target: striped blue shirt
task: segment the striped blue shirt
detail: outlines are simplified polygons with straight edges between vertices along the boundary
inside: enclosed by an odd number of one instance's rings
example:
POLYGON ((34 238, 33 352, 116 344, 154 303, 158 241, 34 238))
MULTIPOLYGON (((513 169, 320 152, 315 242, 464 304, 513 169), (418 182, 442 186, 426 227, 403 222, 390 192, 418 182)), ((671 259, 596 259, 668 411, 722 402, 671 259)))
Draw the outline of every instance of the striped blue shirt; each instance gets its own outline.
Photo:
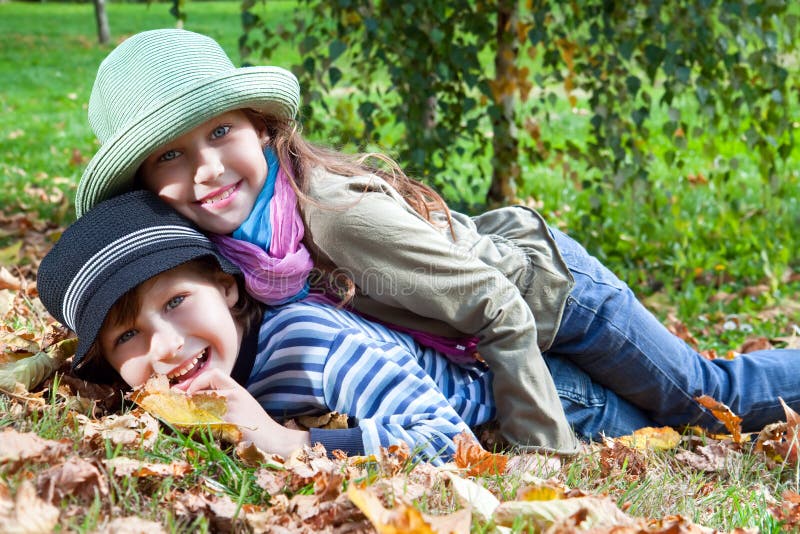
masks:
MULTIPOLYGON (((246 387, 274 419, 282 420, 302 415, 316 415, 336 411, 351 416, 356 422, 364 454, 379 454, 379 448, 405 441, 419 458, 438 463, 451 457, 455 452, 453 438, 470 427, 492 420, 495 414, 490 373, 479 364, 472 366, 455 365, 435 350, 418 345, 410 336, 396 332, 353 313, 306 301, 267 310, 259 334, 257 356, 246 387)), ((311 437, 334 436, 337 431, 313 432, 311 437)))

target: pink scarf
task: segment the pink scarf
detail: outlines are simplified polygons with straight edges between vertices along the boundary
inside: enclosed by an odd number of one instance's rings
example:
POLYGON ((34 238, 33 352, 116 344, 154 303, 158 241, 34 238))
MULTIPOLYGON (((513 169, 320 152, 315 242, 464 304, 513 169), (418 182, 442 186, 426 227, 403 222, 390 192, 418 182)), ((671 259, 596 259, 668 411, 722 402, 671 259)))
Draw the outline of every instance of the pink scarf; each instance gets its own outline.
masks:
POLYGON ((224 255, 242 270, 247 291, 258 300, 270 305, 278 305, 305 297, 308 291, 307 279, 313 266, 310 254, 302 241, 304 234, 304 226, 297 205, 297 198, 284 172, 281 168, 277 174, 274 193, 269 202, 269 212, 272 234, 268 251, 255 244, 225 235, 212 234, 209 236, 224 255))

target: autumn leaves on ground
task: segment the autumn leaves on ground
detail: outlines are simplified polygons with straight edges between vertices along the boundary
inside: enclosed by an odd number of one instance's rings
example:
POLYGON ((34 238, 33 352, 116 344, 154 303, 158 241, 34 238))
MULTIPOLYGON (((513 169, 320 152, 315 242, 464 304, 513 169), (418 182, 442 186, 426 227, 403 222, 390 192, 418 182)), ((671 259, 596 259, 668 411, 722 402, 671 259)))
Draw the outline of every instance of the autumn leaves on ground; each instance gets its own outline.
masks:
MULTIPOLYGON (((0 233, 11 244, 0 249, 0 419, 0 532, 329 532, 568 532, 581 531, 625 533, 643 532, 782 531, 800 528, 800 496, 797 492, 797 451, 795 447, 800 417, 787 408, 787 421, 768 426, 758 435, 741 435, 739 418, 710 398, 697 399, 725 423, 728 434, 711 436, 694 429, 643 429, 635 435, 587 445, 578 457, 561 459, 532 454, 490 453, 466 437, 460 438, 457 457, 442 468, 414 461, 408 447, 398 446, 382 451, 381 457, 329 457, 319 448, 303 450, 288 459, 269 455, 239 440, 238 428, 224 423, 224 399, 179 397, 159 379, 124 397, 111 387, 88 384, 65 373, 75 341, 45 313, 36 296, 35 273, 39 260, 60 233, 59 228, 19 213, 12 216, 0 215, 0 233)), ((298 425, 335 427, 342 419, 333 414, 316 420, 291 421, 298 425)), ((669 327, 692 343, 691 329, 673 320, 669 327)), ((486 448, 492 449, 492 432, 488 429, 479 434, 486 448)), ((771 340, 753 338, 749 346, 761 348, 771 340)), ((794 344, 789 335, 780 342, 794 344)))

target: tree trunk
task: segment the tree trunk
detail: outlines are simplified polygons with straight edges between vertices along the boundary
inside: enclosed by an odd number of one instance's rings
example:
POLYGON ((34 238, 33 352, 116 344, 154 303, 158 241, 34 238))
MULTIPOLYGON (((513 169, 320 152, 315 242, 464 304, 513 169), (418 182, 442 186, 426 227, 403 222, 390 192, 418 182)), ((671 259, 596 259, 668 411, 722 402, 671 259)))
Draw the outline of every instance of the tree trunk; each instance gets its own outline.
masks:
POLYGON ((108 19, 105 7, 105 0, 93 0, 94 2, 96 19, 98 31, 98 42, 101 44, 107 44, 110 39, 110 35, 108 19))
POLYGON ((493 134, 493 153, 492 162, 493 168, 492 181, 488 195, 491 203, 509 204, 516 200, 516 186, 520 175, 518 138, 515 124, 516 84, 518 45, 516 36, 517 16, 517 2, 513 0, 501 0, 498 5, 496 34, 497 48, 495 59, 495 76, 492 87, 497 112, 492 118, 493 134))

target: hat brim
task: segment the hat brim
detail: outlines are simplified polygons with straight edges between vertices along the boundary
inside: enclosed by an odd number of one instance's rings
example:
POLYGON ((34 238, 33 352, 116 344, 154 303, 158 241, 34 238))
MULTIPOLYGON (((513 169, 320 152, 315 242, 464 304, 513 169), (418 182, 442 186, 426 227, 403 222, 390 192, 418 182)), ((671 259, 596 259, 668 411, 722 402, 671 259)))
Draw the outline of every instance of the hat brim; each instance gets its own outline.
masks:
POLYGON ((79 318, 78 345, 72 361, 72 367, 79 375, 86 354, 95 342, 106 316, 117 301, 130 290, 158 275, 193 260, 205 257, 213 257, 223 271, 231 275, 241 274, 239 268, 215 250, 209 241, 208 244, 186 246, 177 248, 170 246, 168 255, 161 247, 152 249, 149 253, 123 265, 114 272, 114 283, 100 284, 98 289, 89 299, 83 307, 84 316, 79 318))
POLYGON ((221 75, 206 79, 174 94, 171 98, 140 112, 136 119, 104 143, 87 165, 78 186, 75 201, 77 216, 81 216, 99 202, 132 189, 133 182, 137 169, 153 151, 216 116, 235 109, 250 108, 270 115, 291 119, 295 117, 299 104, 299 85, 296 78, 286 70, 274 67, 243 67, 221 75))

